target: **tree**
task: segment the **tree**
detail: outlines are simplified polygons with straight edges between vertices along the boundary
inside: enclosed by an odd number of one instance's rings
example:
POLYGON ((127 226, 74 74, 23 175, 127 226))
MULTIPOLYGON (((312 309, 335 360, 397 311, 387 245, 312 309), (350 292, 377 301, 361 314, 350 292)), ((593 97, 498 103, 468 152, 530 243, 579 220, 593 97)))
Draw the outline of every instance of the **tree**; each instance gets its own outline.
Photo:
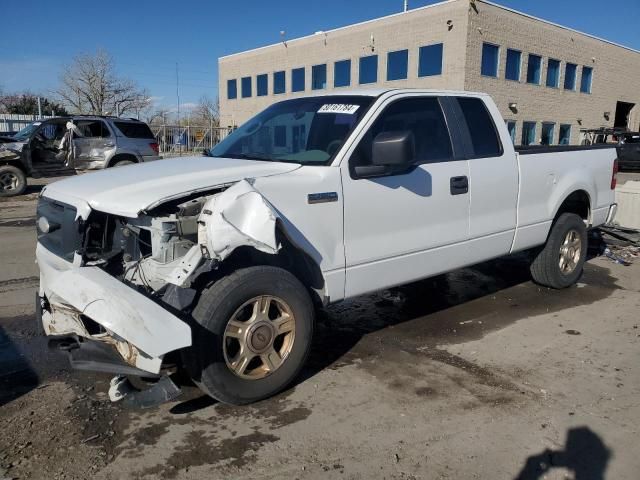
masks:
POLYGON ((194 109, 192 113, 192 119, 195 119, 195 122, 204 125, 215 127, 219 127, 219 103, 218 99, 212 99, 206 95, 203 95, 200 99, 198 104, 194 109))
POLYGON ((26 93, 0 96, 0 102, 2 111, 12 114, 19 114, 36 115, 39 113, 38 104, 38 98, 40 98, 40 107, 42 115, 69 115, 64 106, 48 98, 28 92, 24 92, 26 93))
POLYGON ((122 115, 126 113, 138 113, 150 104, 150 97, 147 91, 140 88, 131 80, 117 76, 113 59, 110 54, 103 50, 98 50, 95 55, 83 53, 78 55, 73 59, 72 63, 64 68, 60 78, 61 84, 57 92, 65 104, 69 105, 76 113, 89 114, 122 115))

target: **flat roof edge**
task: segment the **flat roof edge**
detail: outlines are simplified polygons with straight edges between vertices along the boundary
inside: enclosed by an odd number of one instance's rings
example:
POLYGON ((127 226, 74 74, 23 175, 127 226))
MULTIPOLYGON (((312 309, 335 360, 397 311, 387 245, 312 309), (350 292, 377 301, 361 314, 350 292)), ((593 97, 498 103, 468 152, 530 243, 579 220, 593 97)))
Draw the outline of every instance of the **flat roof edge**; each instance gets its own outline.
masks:
MULTIPOLYGON (((405 12, 400 12, 372 19, 331 29, 332 30, 321 31, 322 34, 331 33, 350 28, 363 25, 374 22, 420 11, 422 11, 447 4, 457 2, 462 0, 444 0, 437 3, 411 9, 405 12)), ((275 43, 247 50, 226 55, 218 57, 219 61, 224 59, 257 51, 274 47, 283 43, 281 42, 275 43)), ((284 40, 288 43, 291 43, 321 35, 318 32, 304 36, 295 38, 288 40, 284 40)))
POLYGON ((488 0, 478 0, 479 2, 487 4, 503 10, 541 22, 550 25, 588 37, 608 44, 628 50, 635 53, 640 53, 640 51, 630 47, 587 33, 547 20, 498 4, 488 0))

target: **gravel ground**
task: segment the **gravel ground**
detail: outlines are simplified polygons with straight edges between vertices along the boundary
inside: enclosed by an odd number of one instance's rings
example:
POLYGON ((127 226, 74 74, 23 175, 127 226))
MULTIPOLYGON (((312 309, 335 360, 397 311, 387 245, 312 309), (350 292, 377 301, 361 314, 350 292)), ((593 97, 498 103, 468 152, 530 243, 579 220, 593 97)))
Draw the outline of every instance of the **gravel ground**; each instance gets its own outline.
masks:
POLYGON ((637 452, 640 382, 639 346, 640 266, 622 266, 602 257, 591 259, 578 286, 562 291, 547 290, 531 283, 522 255, 490 262, 405 287, 335 305, 320 315, 311 361, 295 385, 279 396, 248 407, 232 407, 214 403, 185 382, 182 398, 151 410, 135 410, 107 401, 107 375, 70 371, 64 357, 47 349, 46 340, 36 335, 33 301, 36 285, 34 211, 39 185, 33 185, 25 196, 0 202, 0 478, 191 479, 324 478, 347 479, 468 479, 637 479, 640 465, 637 452))

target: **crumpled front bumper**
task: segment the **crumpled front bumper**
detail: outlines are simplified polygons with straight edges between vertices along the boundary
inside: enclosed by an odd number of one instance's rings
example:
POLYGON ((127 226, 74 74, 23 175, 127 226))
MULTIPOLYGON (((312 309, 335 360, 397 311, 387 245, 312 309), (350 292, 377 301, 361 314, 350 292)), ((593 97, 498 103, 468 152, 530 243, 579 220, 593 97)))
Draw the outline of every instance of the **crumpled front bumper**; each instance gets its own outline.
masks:
POLYGON ((36 256, 40 271, 40 294, 42 326, 46 335, 59 338, 63 336, 76 336, 86 341, 94 341, 110 347, 129 365, 146 372, 159 373, 165 354, 191 345, 191 329, 188 324, 145 296, 124 284, 97 267, 77 267, 57 256, 38 243, 36 256))

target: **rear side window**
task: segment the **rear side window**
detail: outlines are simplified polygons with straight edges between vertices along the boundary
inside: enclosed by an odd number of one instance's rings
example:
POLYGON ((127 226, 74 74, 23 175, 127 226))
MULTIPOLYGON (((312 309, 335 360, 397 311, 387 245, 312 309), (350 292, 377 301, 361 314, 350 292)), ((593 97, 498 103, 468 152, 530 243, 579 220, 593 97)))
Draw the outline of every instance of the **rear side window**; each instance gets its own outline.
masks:
POLYGON ((83 120, 75 122, 82 137, 93 138, 97 137, 101 138, 110 137, 111 134, 104 122, 100 120, 83 120))
POLYGON ((116 126, 124 136, 130 138, 151 139, 155 138, 153 134, 147 124, 143 123, 123 122, 114 122, 116 126))
POLYGON ((478 98, 464 97, 458 97, 457 99, 465 119, 470 134, 474 157, 494 157, 501 156, 503 152, 501 143, 499 139, 497 130, 491 116, 482 100, 478 98))
POLYGON ((442 110, 437 97, 414 98, 416 97, 396 101, 386 108, 376 120, 359 145, 352 159, 352 166, 370 164, 372 156, 372 143, 376 136, 384 132, 393 132, 412 131, 415 141, 415 164, 441 162, 452 160, 453 156, 450 136, 442 110))

